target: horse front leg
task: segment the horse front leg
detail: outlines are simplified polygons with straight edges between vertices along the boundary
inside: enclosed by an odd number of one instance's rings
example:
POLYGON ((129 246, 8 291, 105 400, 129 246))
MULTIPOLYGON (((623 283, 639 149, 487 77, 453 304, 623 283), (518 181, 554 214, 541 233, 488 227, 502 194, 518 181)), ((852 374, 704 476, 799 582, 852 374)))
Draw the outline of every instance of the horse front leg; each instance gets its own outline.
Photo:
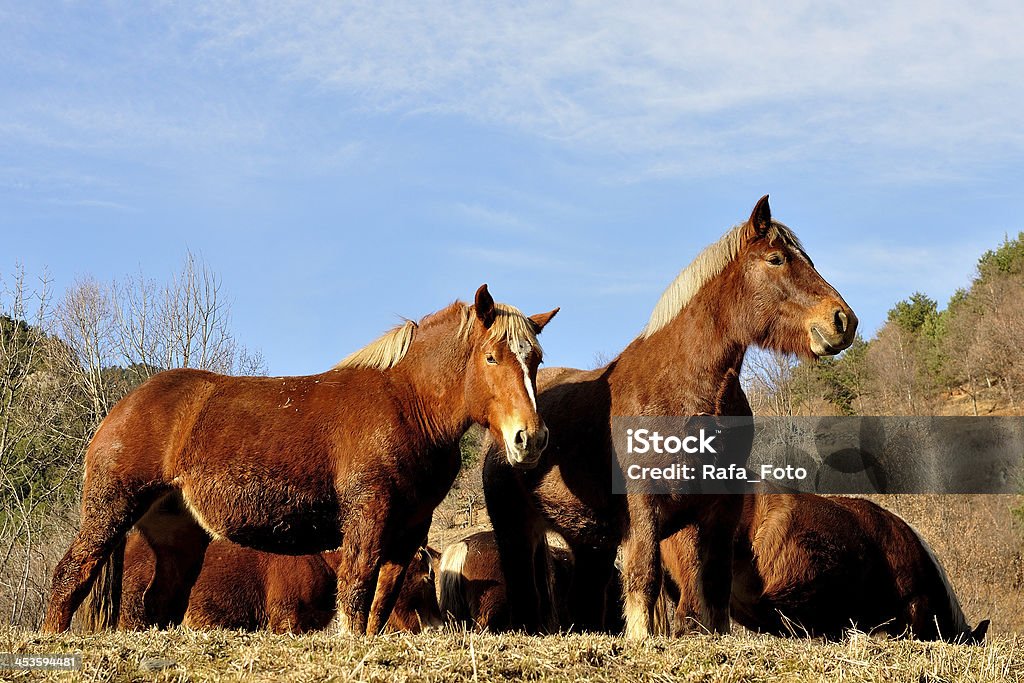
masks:
POLYGON ((703 594, 703 602, 706 607, 706 620, 703 624, 713 633, 725 634, 730 632, 730 602, 732 583, 733 529, 719 523, 698 536, 700 540, 698 550, 701 559, 702 575, 701 587, 703 594))
POLYGON ((541 591, 546 591, 551 579, 546 562, 537 562, 538 552, 546 548, 543 520, 532 505, 511 467, 494 461, 498 456, 488 453, 484 468, 484 484, 485 500, 497 543, 501 570, 505 586, 505 605, 489 621, 491 626, 508 629, 522 629, 529 633, 541 633, 547 625, 556 621, 554 615, 547 613, 551 602, 542 596, 541 591))
POLYGON ((743 507, 743 497, 739 495, 724 495, 719 497, 709 509, 709 514, 699 522, 697 537, 697 549, 701 570, 703 600, 707 610, 707 621, 703 623, 711 632, 724 634, 730 632, 730 602, 732 593, 733 563, 736 533, 743 507))
POLYGON ((337 598, 334 628, 339 632, 365 636, 367 632, 370 609, 374 598, 382 561, 382 541, 384 525, 371 510, 371 505, 363 510, 355 511, 350 516, 351 524, 345 525, 337 571, 337 598))
POLYGON ((622 585, 624 602, 625 636, 631 639, 643 639, 654 633, 655 605, 661 590, 661 564, 658 528, 654 503, 648 496, 631 495, 629 502, 629 525, 622 545, 623 557, 622 585))
POLYGON ((427 524, 418 526, 410 531, 406 531, 391 542, 384 544, 382 561, 377 581, 375 593, 370 609, 367 631, 370 635, 383 632, 400 595, 408 568, 418 548, 425 543, 429 526, 429 519, 427 524))

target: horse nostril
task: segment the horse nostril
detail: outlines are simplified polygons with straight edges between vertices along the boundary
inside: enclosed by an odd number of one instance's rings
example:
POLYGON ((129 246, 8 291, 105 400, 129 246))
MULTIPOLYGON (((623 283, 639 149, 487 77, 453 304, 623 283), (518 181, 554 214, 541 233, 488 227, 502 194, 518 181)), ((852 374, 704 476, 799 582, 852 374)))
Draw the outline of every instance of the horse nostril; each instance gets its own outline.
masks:
POLYGON ((539 450, 543 450, 546 446, 548 442, 549 435, 549 431, 546 427, 542 427, 538 435, 537 442, 537 446, 539 450))
POLYGON ((514 440, 515 445, 519 448, 525 448, 527 441, 527 435, 526 431, 521 429, 517 431, 515 435, 514 440))
POLYGON ((846 332, 848 325, 848 317, 846 313, 841 310, 836 310, 834 314, 834 323, 836 331, 841 334, 846 332))

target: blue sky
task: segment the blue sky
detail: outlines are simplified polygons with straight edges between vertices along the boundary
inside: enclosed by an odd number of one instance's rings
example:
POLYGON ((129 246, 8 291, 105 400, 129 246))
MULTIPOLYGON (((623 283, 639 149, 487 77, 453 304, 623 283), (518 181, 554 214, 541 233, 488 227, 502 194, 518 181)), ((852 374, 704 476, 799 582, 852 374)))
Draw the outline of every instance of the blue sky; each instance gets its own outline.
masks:
POLYGON ((978 254, 1021 229, 1024 164, 1024 5, 1018 2, 961 4, 939 2, 827 4, 647 3, 642 10, 622 3, 303 3, 189 5, 184 3, 0 3, 0 276, 21 261, 32 274, 48 267, 59 290, 83 274, 108 279, 139 271, 163 279, 179 266, 187 248, 201 255, 220 275, 233 304, 233 327, 242 342, 263 352, 274 375, 319 372, 405 316, 419 317, 488 283, 496 297, 534 313, 561 305, 562 313, 544 334, 548 364, 591 366, 596 354, 614 355, 640 330, 662 290, 702 247, 748 215, 757 197, 770 192, 774 214, 798 233, 823 275, 842 292, 871 335, 894 302, 918 289, 942 301, 969 279, 978 254))

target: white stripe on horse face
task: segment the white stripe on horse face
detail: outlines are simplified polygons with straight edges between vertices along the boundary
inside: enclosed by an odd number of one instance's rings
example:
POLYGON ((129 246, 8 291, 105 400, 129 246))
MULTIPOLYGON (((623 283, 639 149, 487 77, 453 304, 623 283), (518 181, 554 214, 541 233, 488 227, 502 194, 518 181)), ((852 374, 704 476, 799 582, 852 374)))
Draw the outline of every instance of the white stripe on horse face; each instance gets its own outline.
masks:
POLYGON ((533 407, 536 411, 537 404, 532 384, 530 380, 529 371, 525 360, 532 347, 527 342, 521 342, 518 349, 512 349, 523 370, 524 376, 524 385, 533 407))

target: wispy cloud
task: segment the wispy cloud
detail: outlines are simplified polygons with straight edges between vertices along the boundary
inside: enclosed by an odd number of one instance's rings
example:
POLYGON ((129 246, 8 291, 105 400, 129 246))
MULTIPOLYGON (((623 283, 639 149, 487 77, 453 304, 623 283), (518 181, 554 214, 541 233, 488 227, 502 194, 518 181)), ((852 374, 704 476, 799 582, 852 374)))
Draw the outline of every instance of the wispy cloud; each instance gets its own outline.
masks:
POLYGON ((817 162, 863 164, 895 183, 972 173, 995 158, 1024 157, 1024 46, 1016 28, 1024 23, 1024 5, 1010 0, 971 6, 950 1, 837 5, 797 1, 784 9, 744 3, 646 3, 641 11, 621 3, 571 3, 359 2, 332 4, 301 0, 295 2, 217 3, 197 7, 172 4, 143 9, 130 3, 82 13, 82 26, 53 24, 41 13, 17 12, 0 38, 10 46, 3 56, 25 83, 6 92, 0 119, 0 140, 54 147, 189 150, 262 148, 256 162, 273 164, 272 154, 303 144, 314 165, 321 152, 329 166, 332 153, 304 140, 290 98, 342 97, 345 109, 374 113, 453 116, 534 137, 571 151, 611 156, 617 168, 609 178, 616 182, 683 176, 697 177, 817 162), (63 45, 98 27, 93 58, 85 59, 63 45), (39 34, 48 37, 48 48, 36 43, 39 34))
POLYGON ((138 211, 137 208, 123 203, 100 199, 86 199, 53 199, 48 202, 58 206, 63 206, 75 208, 87 208, 128 212, 138 211))
POLYGON ((202 36, 199 50, 223 60, 242 59, 284 79, 357 96, 363 106, 398 112, 455 114, 493 125, 507 126, 575 148, 645 155, 643 166, 655 174, 697 174, 796 160, 856 157, 866 148, 887 147, 964 162, 1007 153, 1020 154, 1024 143, 1024 96, 1018 75, 1024 70, 1024 50, 1016 28, 1024 23, 1024 5, 1012 1, 969 6, 951 2, 829 6, 814 2, 790 3, 785 10, 732 2, 713 4, 646 3, 642 12, 620 3, 556 5, 534 2, 497 6, 473 3, 362 3, 333 6, 311 3, 217 4, 181 20, 202 36))

